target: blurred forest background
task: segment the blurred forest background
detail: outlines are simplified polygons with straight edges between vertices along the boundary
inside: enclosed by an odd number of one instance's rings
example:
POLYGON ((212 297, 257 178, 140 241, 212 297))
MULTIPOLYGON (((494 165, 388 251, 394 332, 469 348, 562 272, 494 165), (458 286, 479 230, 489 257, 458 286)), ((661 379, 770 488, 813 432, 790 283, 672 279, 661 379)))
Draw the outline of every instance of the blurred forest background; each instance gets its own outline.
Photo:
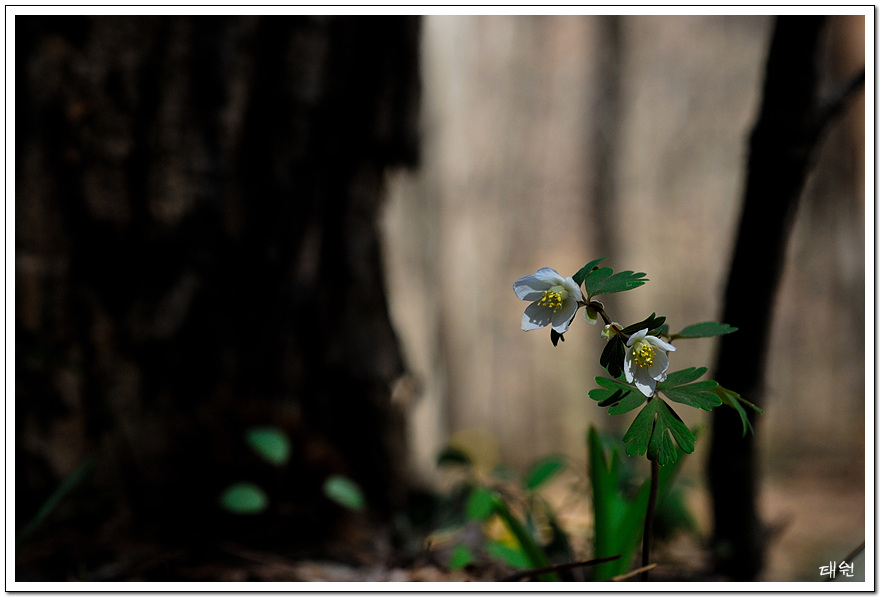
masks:
MULTIPOLYGON (((587 426, 623 433, 632 417, 609 417, 588 398, 604 342, 579 318, 555 349, 544 331, 523 333, 512 281, 547 265, 569 276, 589 260, 606 255, 609 267, 647 272, 648 285, 604 301, 617 320, 629 324, 657 310, 674 328, 719 317, 742 202, 749 135, 757 119, 773 16, 428 16, 400 18, 16 17, 16 523, 20 533, 59 484, 90 462, 89 478, 33 535, 18 556, 17 580, 161 578, 182 561, 193 570, 202 563, 196 556, 158 555, 131 537, 185 543, 187 555, 229 540, 315 556, 376 547, 371 532, 411 505, 414 489, 442 484, 435 457, 451 439, 469 438, 487 460, 522 468, 547 453, 565 454, 576 478, 584 477, 587 426), (234 516, 216 506, 222 488, 243 477, 260 482, 272 496, 271 509, 257 517, 234 516), (248 427, 278 426, 292 439, 291 460, 283 469, 262 466, 241 439, 248 427), (325 500, 320 483, 334 473, 352 478, 363 488, 370 510, 356 515, 325 500), (131 560, 107 567, 124 545, 131 560)), ((762 580, 816 580, 816 567, 841 557, 865 537, 865 101, 858 93, 823 136, 795 219, 769 337, 769 359, 758 434, 759 511, 776 532, 762 580)), ((865 64, 864 17, 828 17, 819 43, 820 95, 827 95, 865 64)), ((712 415, 683 417, 704 430, 686 467, 689 502, 707 535, 712 527, 704 471, 712 415)), ((679 343, 673 367, 711 365, 717 347, 712 339, 679 343)))

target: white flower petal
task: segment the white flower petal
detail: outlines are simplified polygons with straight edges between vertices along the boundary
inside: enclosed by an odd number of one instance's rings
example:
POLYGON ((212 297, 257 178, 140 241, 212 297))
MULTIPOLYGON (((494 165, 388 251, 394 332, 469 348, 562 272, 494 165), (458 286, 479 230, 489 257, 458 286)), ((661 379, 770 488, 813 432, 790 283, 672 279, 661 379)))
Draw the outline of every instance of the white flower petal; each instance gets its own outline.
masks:
POLYGON ((555 270, 549 267, 542 267, 535 274, 536 278, 550 283, 548 287, 554 285, 563 285, 566 279, 555 270))
POLYGON ((570 323, 575 315, 578 307, 578 302, 569 298, 564 300, 560 310, 553 313, 552 320, 552 326, 555 331, 560 334, 564 333, 568 330, 570 323))
POLYGON ((577 301, 583 301, 583 297, 579 286, 573 279, 572 277, 568 277, 564 279, 562 284, 569 294, 569 296, 577 301))
POLYGON ((671 344, 666 342, 658 337, 649 335, 645 337, 645 341, 651 344, 656 347, 660 348, 666 351, 674 351, 677 349, 671 344))
POLYGON ((632 383, 634 378, 633 369, 632 351, 630 350, 626 352, 624 362, 624 372, 627 383, 632 383))
POLYGON ((669 365, 668 356, 661 350, 654 350, 654 359, 652 364, 648 369, 648 373, 650 377, 657 381, 662 381, 666 379, 666 372, 669 365))
POLYGON ((538 300, 542 297, 544 292, 554 284, 541 278, 534 274, 523 277, 514 282, 513 289, 519 299, 533 301, 538 300))
POLYGON ((632 347, 635 342, 640 339, 644 338, 647 333, 647 329, 642 329, 632 334, 627 342, 627 347, 632 347))
POLYGON ((649 376, 637 375, 634 380, 634 384, 641 393, 648 397, 650 397, 655 393, 656 381, 649 376))
POLYGON ((529 331, 545 327, 551 323, 554 314, 553 310, 547 307, 538 305, 536 301, 527 306, 522 319, 521 328, 525 331, 529 331))

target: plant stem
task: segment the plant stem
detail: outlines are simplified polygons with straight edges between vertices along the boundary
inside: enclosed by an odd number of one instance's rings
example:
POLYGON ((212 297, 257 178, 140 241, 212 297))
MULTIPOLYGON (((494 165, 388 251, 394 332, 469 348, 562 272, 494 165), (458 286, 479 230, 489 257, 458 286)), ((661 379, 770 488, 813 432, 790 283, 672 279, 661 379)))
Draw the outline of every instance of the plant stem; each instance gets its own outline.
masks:
MULTIPOLYGON (((652 537, 653 518, 657 499, 659 480, 659 462, 655 459, 650 459, 651 465, 651 477, 649 495, 644 525, 642 552, 642 567, 648 567, 650 559, 650 545, 652 537)), ((645 570, 640 577, 641 581, 648 581, 648 570, 645 570)))

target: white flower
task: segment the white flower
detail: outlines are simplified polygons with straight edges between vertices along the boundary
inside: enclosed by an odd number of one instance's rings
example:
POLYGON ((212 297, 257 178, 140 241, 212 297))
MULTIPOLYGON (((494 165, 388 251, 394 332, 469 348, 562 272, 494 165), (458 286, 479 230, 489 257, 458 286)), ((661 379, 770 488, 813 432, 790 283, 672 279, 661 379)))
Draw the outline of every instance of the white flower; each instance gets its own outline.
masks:
POLYGON ((624 371, 627 382, 632 383, 646 396, 650 397, 654 394, 657 382, 666 380, 669 363, 666 351, 676 351, 674 346, 652 335, 647 335, 647 329, 642 329, 632 335, 627 342, 628 349, 625 356, 624 371))
POLYGON ((606 340, 606 342, 621 332, 623 328, 620 324, 616 322, 611 322, 613 323, 605 325, 603 329, 600 333, 601 337, 606 340))
POLYGON ((550 267, 542 267, 536 274, 524 276, 514 283, 513 288, 518 298, 532 302, 525 310, 520 327, 526 331, 538 329, 551 325, 553 330, 560 334, 566 332, 583 298, 579 285, 570 277, 565 278, 550 267))

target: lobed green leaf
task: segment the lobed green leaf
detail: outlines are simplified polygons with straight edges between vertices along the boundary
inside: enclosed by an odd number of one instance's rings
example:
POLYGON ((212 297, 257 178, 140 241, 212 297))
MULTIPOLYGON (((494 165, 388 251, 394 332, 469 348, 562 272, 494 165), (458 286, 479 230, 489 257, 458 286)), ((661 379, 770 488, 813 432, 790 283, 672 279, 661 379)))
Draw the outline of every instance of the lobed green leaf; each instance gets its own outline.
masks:
POLYGON ((649 445, 649 457, 657 459, 661 467, 675 462, 678 455, 668 436, 673 438, 684 453, 691 454, 694 449, 695 436, 674 410, 663 401, 657 398, 660 403, 657 410, 658 415, 655 433, 660 432, 660 437, 657 441, 652 436, 652 445, 649 445))
POLYGON ((677 460, 678 455, 672 440, 676 442, 681 450, 686 453, 693 453, 695 437, 678 415, 661 398, 654 396, 636 417, 623 439, 626 444, 626 453, 630 456, 642 455, 646 453, 649 459, 656 460, 662 466, 673 463, 677 460))

